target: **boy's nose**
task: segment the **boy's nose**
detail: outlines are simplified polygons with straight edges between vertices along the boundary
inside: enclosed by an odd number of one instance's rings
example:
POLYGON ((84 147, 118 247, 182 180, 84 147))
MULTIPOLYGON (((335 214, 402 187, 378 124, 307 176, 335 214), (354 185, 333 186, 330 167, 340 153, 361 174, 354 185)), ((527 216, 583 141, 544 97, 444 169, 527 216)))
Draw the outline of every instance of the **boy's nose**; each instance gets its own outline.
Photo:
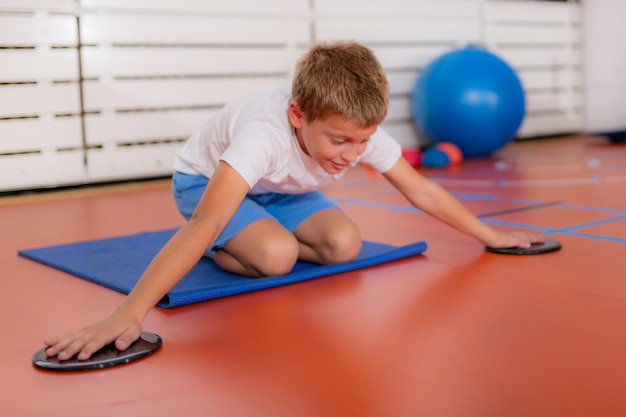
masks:
POLYGON ((342 159, 343 159, 348 162, 354 162, 359 154, 358 147, 353 145, 353 146, 348 147, 341 155, 342 159))

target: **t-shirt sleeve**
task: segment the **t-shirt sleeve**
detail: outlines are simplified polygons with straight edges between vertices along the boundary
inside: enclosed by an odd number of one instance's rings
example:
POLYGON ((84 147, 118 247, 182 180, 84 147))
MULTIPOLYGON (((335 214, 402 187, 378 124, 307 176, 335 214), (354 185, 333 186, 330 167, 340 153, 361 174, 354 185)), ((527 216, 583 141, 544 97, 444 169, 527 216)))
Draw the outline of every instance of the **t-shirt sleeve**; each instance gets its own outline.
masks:
POLYGON ((277 161, 280 152, 277 148, 277 143, 274 137, 277 133, 271 127, 264 123, 258 122, 252 122, 240 128, 232 139, 230 144, 219 159, 227 163, 241 175, 251 188, 262 178, 269 172, 276 168, 277 161))
POLYGON ((387 172, 394 166, 401 156, 402 152, 401 145, 380 127, 379 127, 371 137, 365 152, 363 154, 360 162, 364 162, 369 164, 377 171, 383 173, 387 172))

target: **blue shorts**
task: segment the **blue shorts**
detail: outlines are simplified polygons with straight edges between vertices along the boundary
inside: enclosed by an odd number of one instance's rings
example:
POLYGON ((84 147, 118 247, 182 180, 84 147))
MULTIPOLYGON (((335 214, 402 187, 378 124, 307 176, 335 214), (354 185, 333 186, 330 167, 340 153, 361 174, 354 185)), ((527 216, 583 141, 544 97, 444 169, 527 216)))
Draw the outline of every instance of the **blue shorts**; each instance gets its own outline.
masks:
MULTIPOLYGON (((319 191, 314 191, 301 194, 291 194, 269 193, 254 195, 248 194, 235 214, 207 252, 209 255, 217 250, 222 249, 225 244, 247 226, 260 219, 271 218, 277 221, 292 233, 301 223, 312 215, 324 209, 331 208, 336 208, 341 210, 337 203, 319 191)), ((172 187, 177 207, 186 220, 190 219, 209 181, 206 177, 175 172, 173 176, 172 187)))

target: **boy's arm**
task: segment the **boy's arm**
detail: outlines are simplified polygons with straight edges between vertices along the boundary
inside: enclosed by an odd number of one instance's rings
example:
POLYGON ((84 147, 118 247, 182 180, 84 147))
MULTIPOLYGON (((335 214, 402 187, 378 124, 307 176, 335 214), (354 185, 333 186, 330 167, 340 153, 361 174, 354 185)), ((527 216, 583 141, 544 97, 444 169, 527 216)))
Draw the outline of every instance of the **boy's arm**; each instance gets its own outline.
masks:
POLYGON ((50 357, 58 354, 59 360, 68 359, 78 353, 78 359, 85 359, 105 345, 115 340, 118 349, 124 350, 140 336, 142 322, 148 312, 163 296, 173 286, 193 267, 232 217, 249 190, 248 184, 234 169, 224 162, 220 162, 205 191, 192 217, 170 240, 153 260, 128 296, 112 315, 100 322, 78 331, 58 338, 51 338, 44 341, 49 348, 45 351, 50 357))
POLYGON ((520 232, 502 232, 493 229, 481 221, 454 197, 442 187, 419 174, 404 158, 400 158, 393 168, 384 174, 385 178, 396 188, 417 208, 444 222, 460 231, 473 237, 486 246, 495 247, 530 247, 531 243, 542 242, 544 238, 539 234, 520 232))

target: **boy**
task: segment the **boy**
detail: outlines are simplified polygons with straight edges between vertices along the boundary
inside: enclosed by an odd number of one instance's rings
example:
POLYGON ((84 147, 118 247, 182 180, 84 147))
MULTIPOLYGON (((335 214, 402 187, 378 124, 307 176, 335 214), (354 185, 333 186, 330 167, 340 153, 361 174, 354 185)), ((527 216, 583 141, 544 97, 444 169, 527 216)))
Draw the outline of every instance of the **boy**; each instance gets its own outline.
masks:
POLYGON ((115 341, 117 348, 123 350, 139 337, 144 317, 169 289, 204 255, 211 256, 222 269, 253 277, 274 276, 288 273, 298 259, 325 264, 350 261, 360 252, 361 238, 357 227, 334 202, 317 190, 342 176, 350 166, 365 161, 380 172, 416 207, 487 245, 494 247, 527 247, 543 240, 542 236, 518 232, 508 233, 496 231, 481 222, 444 189, 420 175, 401 156, 400 145, 378 127, 387 113, 389 87, 382 67, 369 49, 356 42, 341 41, 313 45, 297 64, 291 91, 283 90, 258 91, 232 101, 190 138, 175 160, 173 190, 179 210, 188 221, 160 251, 124 302, 106 319, 79 331, 60 337, 45 339, 47 355, 64 360, 78 354, 78 359, 85 359, 109 342, 115 341))

